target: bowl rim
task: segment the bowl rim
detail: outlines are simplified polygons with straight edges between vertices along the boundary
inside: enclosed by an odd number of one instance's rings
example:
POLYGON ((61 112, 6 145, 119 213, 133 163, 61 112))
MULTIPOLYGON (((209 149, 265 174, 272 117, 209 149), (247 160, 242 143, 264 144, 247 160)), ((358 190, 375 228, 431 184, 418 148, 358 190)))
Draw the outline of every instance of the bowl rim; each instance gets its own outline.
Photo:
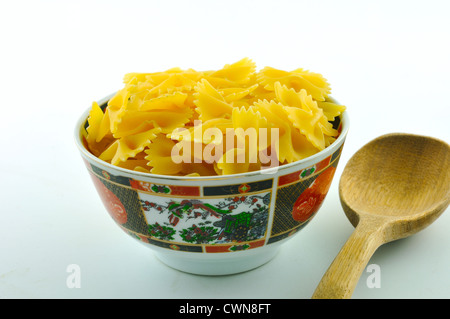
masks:
MULTIPOLYGON (((341 145, 342 145, 347 135, 349 128, 349 118, 346 110, 339 115, 341 119, 342 127, 341 131, 337 139, 329 146, 313 155, 301 160, 286 164, 261 170, 235 174, 204 176, 185 176, 165 175, 141 172, 128 169, 116 166, 100 159, 94 155, 83 145, 81 137, 82 136, 81 131, 87 120, 92 107, 88 107, 77 120, 74 132, 75 143, 82 155, 90 160, 108 168, 114 170, 121 172, 127 175, 139 176, 147 179, 152 178, 166 180, 174 180, 179 181, 183 180, 188 181, 195 181, 216 180, 231 179, 254 176, 279 175, 278 172, 286 170, 296 166, 309 166, 316 162, 316 159, 328 154, 332 154, 341 145)), ((97 101, 98 105, 102 105, 115 95, 115 93, 113 93, 97 101)), ((337 102, 336 100, 330 97, 333 101, 337 102)))

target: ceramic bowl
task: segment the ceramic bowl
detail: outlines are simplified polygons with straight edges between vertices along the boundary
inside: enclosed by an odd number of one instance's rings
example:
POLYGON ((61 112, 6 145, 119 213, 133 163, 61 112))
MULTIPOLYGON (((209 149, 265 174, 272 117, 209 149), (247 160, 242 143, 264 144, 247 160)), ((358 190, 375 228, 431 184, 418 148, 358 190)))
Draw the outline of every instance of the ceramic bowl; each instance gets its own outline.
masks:
MULTIPOLYGON (((240 174, 220 176, 184 177, 149 174, 120 168, 98 159, 87 150, 84 139, 89 109, 78 120, 75 132, 75 140, 93 182, 106 209, 119 228, 139 242, 152 249, 157 257, 166 265, 185 272, 204 275, 223 275, 243 272, 262 265, 274 257, 282 244, 306 226, 318 211, 327 193, 337 166, 348 130, 348 118, 345 111, 334 123, 341 133, 336 141, 324 150, 304 160, 267 170, 240 174)), ((108 97, 98 102, 103 108, 108 101, 108 97)))

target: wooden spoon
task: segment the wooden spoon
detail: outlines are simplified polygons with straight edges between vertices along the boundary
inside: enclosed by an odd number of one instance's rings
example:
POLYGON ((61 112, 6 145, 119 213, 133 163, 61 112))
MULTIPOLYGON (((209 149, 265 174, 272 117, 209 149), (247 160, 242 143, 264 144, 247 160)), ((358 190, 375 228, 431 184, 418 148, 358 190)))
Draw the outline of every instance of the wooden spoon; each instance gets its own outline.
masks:
POLYGON ((376 249, 385 243, 412 235, 430 225, 448 207, 450 200, 450 146, 446 143, 434 138, 408 134, 388 134, 373 140, 356 152, 347 164, 342 174, 339 185, 339 192, 341 203, 347 217, 356 228, 330 266, 313 294, 312 298, 317 299, 331 298, 336 299, 350 298, 362 272, 376 249))

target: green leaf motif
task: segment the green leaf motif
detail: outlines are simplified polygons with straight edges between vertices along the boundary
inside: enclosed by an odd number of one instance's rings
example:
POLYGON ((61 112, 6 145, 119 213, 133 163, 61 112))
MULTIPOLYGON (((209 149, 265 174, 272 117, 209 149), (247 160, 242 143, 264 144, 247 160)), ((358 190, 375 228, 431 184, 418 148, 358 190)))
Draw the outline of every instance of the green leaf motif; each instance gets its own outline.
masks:
POLYGON ((173 240, 174 238, 173 236, 176 232, 173 227, 163 226, 156 222, 155 224, 149 225, 148 226, 149 235, 158 238, 162 240, 173 240))
POLYGON ((179 231, 181 236, 185 242, 199 244, 205 244, 215 240, 218 230, 214 227, 209 226, 205 226, 199 227, 195 225, 192 226, 179 231))

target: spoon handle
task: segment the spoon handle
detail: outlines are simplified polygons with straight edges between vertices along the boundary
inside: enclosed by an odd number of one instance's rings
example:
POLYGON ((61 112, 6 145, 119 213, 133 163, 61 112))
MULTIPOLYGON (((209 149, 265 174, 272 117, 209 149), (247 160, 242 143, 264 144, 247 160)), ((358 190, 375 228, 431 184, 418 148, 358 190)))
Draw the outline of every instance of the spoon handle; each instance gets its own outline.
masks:
POLYGON ((377 225, 376 221, 362 219, 359 223, 354 231, 342 248, 322 278, 312 297, 314 299, 346 299, 351 298, 353 292, 363 271, 371 257, 378 247, 383 244, 383 231, 384 227, 377 225))

